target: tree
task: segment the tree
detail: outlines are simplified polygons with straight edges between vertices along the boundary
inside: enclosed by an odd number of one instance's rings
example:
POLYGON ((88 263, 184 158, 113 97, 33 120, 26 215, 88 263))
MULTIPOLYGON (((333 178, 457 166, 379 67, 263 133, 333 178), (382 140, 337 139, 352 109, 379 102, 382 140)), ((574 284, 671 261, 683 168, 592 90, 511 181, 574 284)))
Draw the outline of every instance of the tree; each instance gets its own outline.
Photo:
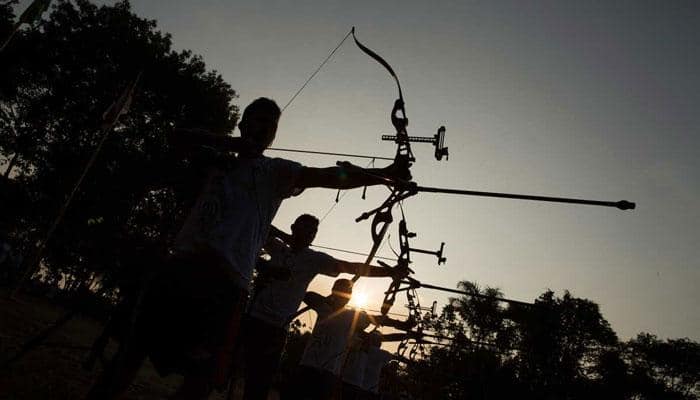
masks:
POLYGON ((48 17, 32 29, 20 31, 0 62, 0 70, 9 72, 9 83, 2 87, 0 102, 0 156, 16 159, 12 179, 26 188, 30 202, 17 217, 11 235, 25 238, 25 249, 46 229, 97 143, 102 114, 139 72, 144 72, 130 110, 112 134, 60 227, 48 245, 44 266, 52 273, 75 279, 78 286, 97 278, 115 283, 125 261, 123 255, 141 247, 148 248, 166 243, 174 236, 192 188, 193 176, 187 162, 172 159, 165 136, 174 127, 202 127, 216 133, 225 134, 232 132, 238 117, 238 108, 231 104, 237 95, 216 71, 208 71, 202 59, 188 51, 174 52, 170 35, 157 31, 155 21, 140 18, 132 13, 128 0, 109 6, 97 6, 86 0, 58 0, 48 17))
POLYGON ((476 283, 460 282, 457 287, 471 294, 451 299, 439 318, 430 327, 451 339, 447 347, 433 348, 426 359, 419 360, 406 368, 404 378, 416 398, 461 398, 490 399, 509 398, 576 399, 590 398, 602 386, 616 377, 610 369, 615 366, 608 363, 607 370, 598 367, 608 354, 618 348, 617 337, 601 314, 598 305, 589 300, 576 298, 566 291, 560 299, 551 291, 544 292, 531 307, 513 304, 506 307, 495 297, 503 297, 500 290, 493 288, 480 289, 476 283))
POLYGON ((518 321, 521 338, 519 344, 518 365, 520 378, 532 385, 534 391, 541 394, 544 398, 586 398, 585 394, 589 389, 589 380, 595 376, 594 366, 605 351, 617 345, 617 336, 603 317, 597 304, 589 300, 576 298, 566 291, 563 297, 557 298, 552 291, 546 291, 535 302, 535 306, 518 321))
POLYGON ((659 340, 656 336, 646 333, 640 333, 637 337, 626 343, 624 356, 631 374, 631 382, 635 393, 642 399, 654 399, 658 398, 671 399, 696 399, 700 397, 700 344, 686 338, 676 339, 659 340))
POLYGON ((518 328, 510 318, 510 310, 497 300, 502 294, 499 289, 490 287, 480 288, 477 283, 462 281, 457 284, 459 289, 470 294, 450 299, 448 305, 444 307, 440 317, 428 322, 429 328, 450 339, 446 346, 432 348, 427 358, 418 360, 408 365, 403 372, 403 378, 409 392, 419 398, 439 398, 454 399, 469 398, 478 399, 511 398, 521 393, 513 362, 518 328))
POLYGON ((458 289, 475 295, 477 296, 464 296, 449 299, 448 310, 451 313, 457 313, 467 329, 466 335, 477 342, 483 342, 503 340, 503 336, 509 332, 506 309, 496 298, 504 295, 498 288, 485 287, 482 291, 479 286, 475 283, 467 281, 460 281, 457 285, 458 289))

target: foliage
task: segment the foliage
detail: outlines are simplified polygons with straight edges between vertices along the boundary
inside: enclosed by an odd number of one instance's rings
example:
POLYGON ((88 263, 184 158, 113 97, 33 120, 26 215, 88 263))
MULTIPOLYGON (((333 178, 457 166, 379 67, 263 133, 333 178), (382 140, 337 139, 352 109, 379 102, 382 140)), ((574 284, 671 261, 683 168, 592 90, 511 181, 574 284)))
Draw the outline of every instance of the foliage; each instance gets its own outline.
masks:
POLYGON ((591 374, 590 367, 596 364, 603 350, 611 348, 617 344, 617 337, 601 314, 598 305, 588 300, 575 298, 567 291, 562 298, 555 298, 553 291, 547 291, 538 298, 533 308, 527 312, 522 313, 520 350, 518 355, 519 373, 526 380, 534 383, 534 389, 540 393, 556 391, 561 398, 574 398, 573 391, 580 392, 591 374))
POLYGON ((661 341, 649 334, 642 334, 627 343, 620 343, 595 302, 573 296, 567 291, 559 298, 550 290, 537 297, 533 307, 514 304, 507 306, 495 299, 503 296, 500 290, 487 287, 483 289, 473 282, 459 282, 459 289, 470 294, 451 299, 440 315, 431 325, 431 329, 451 339, 443 342, 446 346, 435 346, 426 358, 407 364, 399 374, 402 384, 415 398, 484 399, 528 398, 537 399, 689 399, 698 398, 700 360, 698 343, 685 339, 661 341))
POLYGON ((656 336, 646 333, 641 333, 635 338, 626 343, 624 356, 631 374, 631 381, 635 387, 640 399, 652 399, 656 398, 675 399, 695 399, 700 398, 700 344, 686 338, 676 339, 659 340, 656 336))
MULTIPOLYGON (((20 31, 6 49, 0 62, 3 78, 0 90, 0 155, 11 161, 11 181, 22 186, 28 198, 10 211, 16 217, 6 229, 15 241, 26 249, 46 231, 103 134, 100 129, 102 114, 139 72, 143 73, 129 112, 111 134, 59 229, 49 243, 44 264, 49 274, 76 277, 80 284, 99 276, 113 282, 123 268, 124 254, 163 245, 174 236, 185 206, 189 172, 185 163, 171 159, 165 136, 174 127, 201 127, 220 134, 232 132, 238 117, 238 108, 231 104, 237 95, 216 71, 208 71, 202 58, 187 51, 174 52, 170 35, 158 32, 155 21, 140 18, 132 13, 128 0, 109 6, 97 6, 86 0, 59 0, 36 26, 20 31)), ((5 29, 11 16, 9 5, 0 8, 1 28, 5 29)))

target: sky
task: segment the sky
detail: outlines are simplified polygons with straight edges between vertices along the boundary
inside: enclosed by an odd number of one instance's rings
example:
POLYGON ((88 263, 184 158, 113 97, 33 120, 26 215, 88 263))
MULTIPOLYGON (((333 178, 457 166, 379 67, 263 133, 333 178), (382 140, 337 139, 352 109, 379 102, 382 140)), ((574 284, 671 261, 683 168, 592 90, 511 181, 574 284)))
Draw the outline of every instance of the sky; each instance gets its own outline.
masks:
MULTIPOLYGON (((548 289, 595 301, 623 341, 643 331, 665 338, 687 337, 700 341, 700 245, 700 212, 695 204, 700 195, 700 112, 700 7, 693 1, 386 1, 314 1, 132 0, 133 9, 139 16, 157 20, 159 29, 171 33, 175 49, 192 49, 237 90, 241 108, 259 96, 273 97, 283 106, 353 25, 360 40, 391 63, 403 86, 410 136, 432 136, 440 125, 446 126, 449 161, 435 161, 431 145, 414 144, 413 180, 424 186, 637 202, 637 210, 633 210, 432 194, 420 194, 403 202, 409 229, 417 233, 412 246, 435 250, 445 241, 446 265, 437 266, 434 257, 414 255, 415 278, 423 282, 452 288, 462 279, 501 289, 507 297, 530 302, 548 289)), ((348 40, 282 116, 274 146, 394 157, 395 144, 380 141, 381 134, 393 133, 388 116, 397 94, 395 84, 387 72, 348 40)), ((365 252, 372 247, 369 222, 355 223, 354 218, 378 205, 387 195, 386 188, 370 188, 364 201, 359 190, 350 191, 321 223, 315 244, 365 252)), ((334 205, 335 190, 313 189, 284 203, 273 224, 286 231, 297 216, 307 212, 321 217, 334 205)), ((355 289, 367 293, 371 309, 378 309, 389 280, 362 278, 355 289)), ((334 165, 338 157, 269 153, 318 167, 334 165)), ((420 289, 420 303, 445 305, 449 295, 420 289)), ((310 288, 326 295, 333 279, 318 278, 310 288)), ((364 257, 331 252, 334 257, 363 262, 364 257)), ((389 243, 397 250, 397 223, 391 229, 389 243)), ((392 311, 406 313, 401 296, 392 311)), ((379 254, 392 257, 390 246, 385 244, 379 254)), ((367 160, 347 159, 365 167, 367 160)))

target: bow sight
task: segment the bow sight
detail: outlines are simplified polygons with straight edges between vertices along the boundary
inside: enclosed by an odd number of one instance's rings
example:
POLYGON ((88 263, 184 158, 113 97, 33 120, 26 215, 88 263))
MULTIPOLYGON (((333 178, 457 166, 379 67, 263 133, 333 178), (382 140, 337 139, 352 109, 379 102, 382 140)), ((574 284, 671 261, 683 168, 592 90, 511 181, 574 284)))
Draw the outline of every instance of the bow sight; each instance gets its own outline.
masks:
POLYGON ((438 259, 438 265, 444 264, 447 261, 443 254, 445 242, 442 242, 439 250, 435 251, 431 251, 422 249, 412 248, 409 244, 408 239, 416 237, 417 233, 408 231, 405 219, 402 219, 399 224, 399 232, 401 251, 403 255, 404 252, 407 256, 410 252, 414 252, 436 256, 438 259))
MULTIPOLYGON (((443 155, 447 161, 449 158, 448 147, 444 147, 444 143, 446 130, 444 126, 441 126, 435 135, 430 137, 406 136, 404 140, 411 142, 431 143, 435 147, 435 151, 434 155, 436 159, 441 162, 443 155)), ((399 137, 398 135, 382 135, 381 139, 387 141, 393 141, 398 143, 399 137)))

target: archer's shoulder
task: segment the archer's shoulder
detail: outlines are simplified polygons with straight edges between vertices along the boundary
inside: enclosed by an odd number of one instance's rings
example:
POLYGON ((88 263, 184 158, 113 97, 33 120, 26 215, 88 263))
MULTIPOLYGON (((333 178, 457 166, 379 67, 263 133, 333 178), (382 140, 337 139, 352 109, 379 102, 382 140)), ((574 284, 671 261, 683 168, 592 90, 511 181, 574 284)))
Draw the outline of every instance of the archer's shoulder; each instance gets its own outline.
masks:
POLYGON ((334 259, 333 257, 326 253, 321 251, 315 250, 311 248, 307 247, 302 250, 303 255, 306 257, 314 259, 325 260, 334 259))

